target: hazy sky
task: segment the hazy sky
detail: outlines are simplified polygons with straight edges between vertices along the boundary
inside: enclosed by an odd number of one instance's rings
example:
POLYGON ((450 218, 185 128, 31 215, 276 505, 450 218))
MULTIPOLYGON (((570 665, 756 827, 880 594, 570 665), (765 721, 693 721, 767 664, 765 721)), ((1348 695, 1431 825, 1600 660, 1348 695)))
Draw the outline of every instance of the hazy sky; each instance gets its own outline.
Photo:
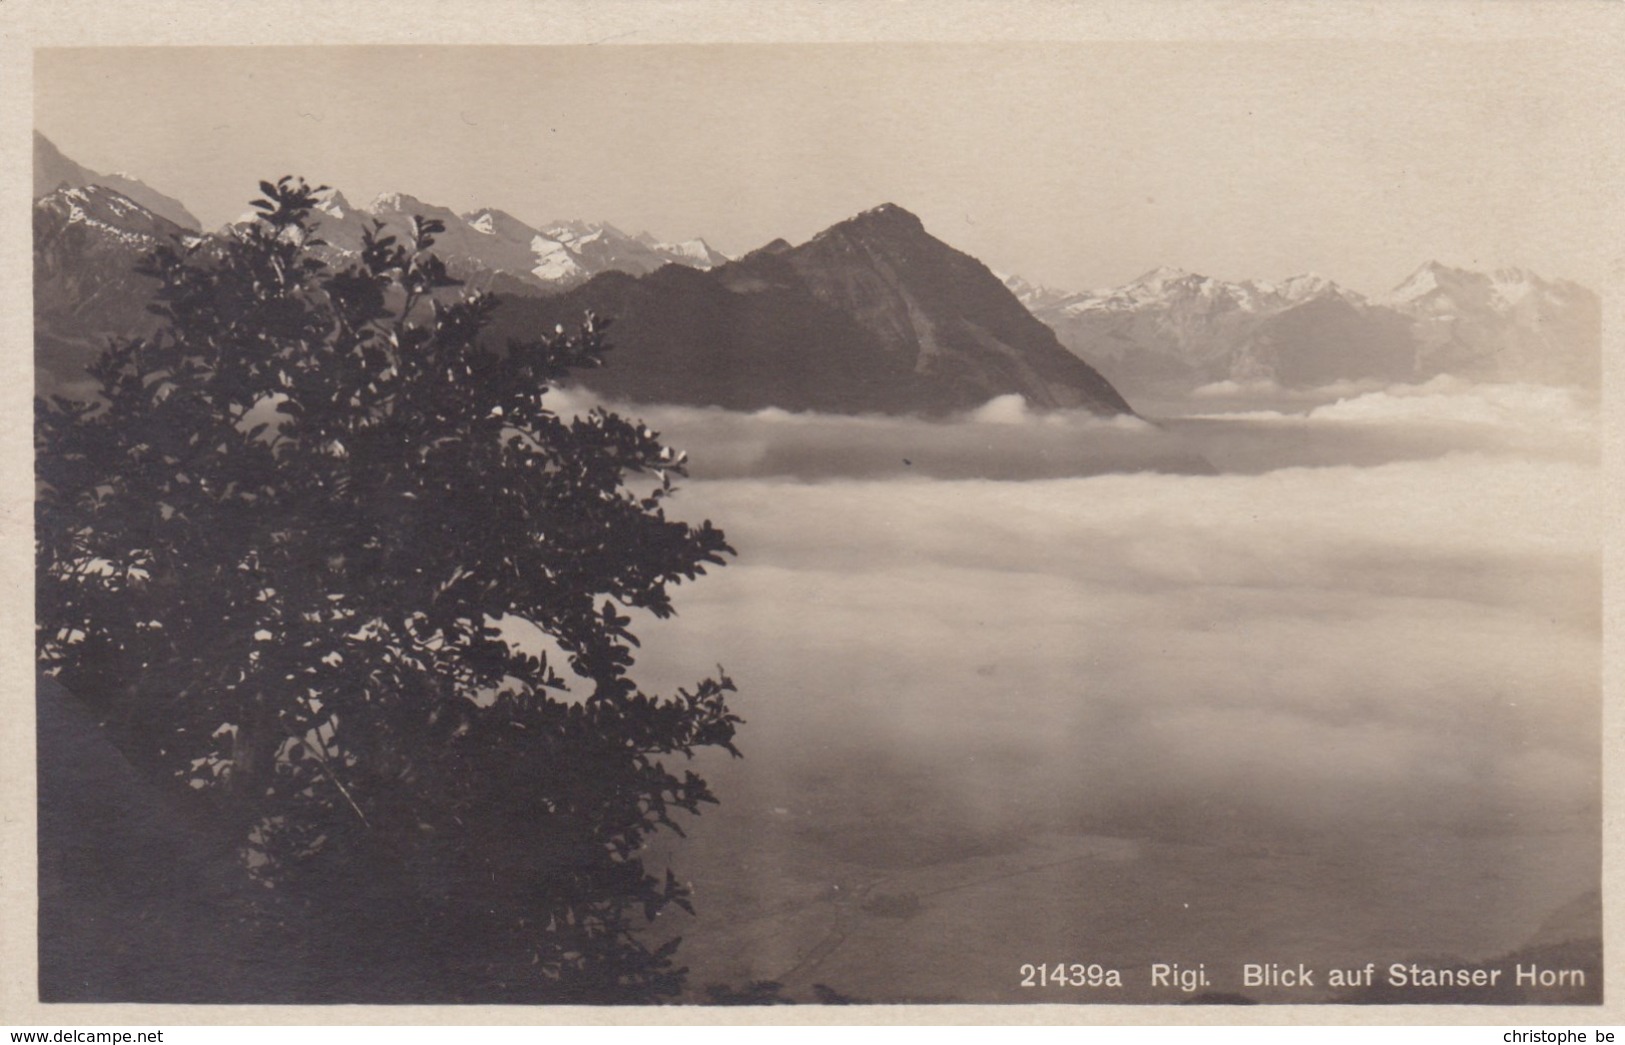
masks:
POLYGON ((931 232, 996 268, 1069 289, 1120 283, 1160 263, 1234 279, 1317 271, 1368 293, 1391 287, 1429 257, 1474 268, 1520 265, 1598 285, 1625 272, 1618 245, 1603 235, 1620 158, 1616 77, 1598 77, 1588 44, 1298 41, 954 45, 758 45, 421 48, 115 48, 36 51, 36 125, 74 160, 99 171, 123 170, 182 200, 209 226, 242 214, 257 178, 295 172, 340 188, 358 204, 391 190, 463 210, 493 204, 535 224, 555 217, 601 219, 670 239, 702 235, 727 253, 744 252, 780 235, 793 241, 886 200, 919 213, 931 232))

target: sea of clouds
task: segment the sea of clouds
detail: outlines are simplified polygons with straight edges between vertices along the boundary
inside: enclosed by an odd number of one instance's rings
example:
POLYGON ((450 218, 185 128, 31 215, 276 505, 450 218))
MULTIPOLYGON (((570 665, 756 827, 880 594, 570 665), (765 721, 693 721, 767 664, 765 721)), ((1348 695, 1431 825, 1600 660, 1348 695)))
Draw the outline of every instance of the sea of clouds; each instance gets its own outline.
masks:
POLYGON ((693 885, 699 917, 673 923, 698 983, 803 977, 876 998, 989 996, 1037 939, 1058 941, 1114 963, 1182 956, 1229 968, 1241 961, 1505 954, 1597 884, 1601 841, 1601 488, 1596 404, 1562 389, 1441 383, 1383 388, 1223 389, 1129 419, 1032 412, 1010 398, 948 421, 628 407, 692 458, 670 513, 719 523, 739 557, 676 592, 677 618, 639 621, 638 680, 663 693, 724 668, 737 684, 740 760, 709 751, 695 761, 721 801, 647 854, 693 885), (924 897, 916 918, 873 916, 860 898, 893 893, 924 897), (1124 864, 1078 858, 1119 848, 1124 864))
MULTIPOLYGON (((1033 411, 1017 395, 1003 396, 956 418, 934 421, 888 416, 838 416, 767 409, 749 414, 714 409, 655 405, 611 405, 621 413, 642 419, 688 453, 690 477, 702 480, 752 478, 825 481, 910 478, 1023 480, 1148 472, 1176 474, 1257 473, 1293 466, 1372 465, 1401 460, 1433 460, 1452 452, 1490 453, 1536 460, 1598 461, 1596 397, 1578 390, 1538 385, 1479 385, 1441 376, 1423 384, 1385 386, 1347 382, 1311 389, 1285 389, 1267 382, 1208 385, 1187 399, 1141 406, 1143 416, 1098 417, 1084 411, 1033 411)), ((551 392, 554 407, 562 414, 580 413, 596 401, 578 391, 551 392)))
POLYGON ((1210 394, 1187 417, 1155 420, 1032 413, 1010 399, 950 422, 630 407, 692 458, 691 475, 669 507, 676 516, 717 521, 740 553, 735 561, 677 592, 677 619, 643 622, 638 678, 664 692, 724 666, 740 687, 742 762, 705 761, 731 816, 770 808, 816 818, 822 809, 876 844, 905 831, 964 849, 1029 830, 1259 829, 1345 833, 1354 846, 1365 829, 1492 831, 1596 813, 1600 773, 1600 512, 1595 407, 1571 392, 1528 386, 1473 386, 1447 381, 1412 387, 1337 390, 1270 409, 1210 394))

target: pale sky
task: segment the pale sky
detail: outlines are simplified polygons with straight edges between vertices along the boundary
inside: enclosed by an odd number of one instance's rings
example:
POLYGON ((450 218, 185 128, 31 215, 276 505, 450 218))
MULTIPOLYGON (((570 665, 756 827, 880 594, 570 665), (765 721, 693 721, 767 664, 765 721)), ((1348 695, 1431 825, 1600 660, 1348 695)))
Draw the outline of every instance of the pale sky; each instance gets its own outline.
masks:
POLYGON ((412 48, 304 47, 39 50, 36 54, 36 126, 74 160, 99 171, 124 171, 181 200, 210 227, 242 214, 259 178, 292 172, 340 188, 357 204, 396 190, 462 211, 496 205, 535 225, 554 218, 600 219, 669 239, 701 236, 733 255, 781 236, 794 242, 881 201, 914 210, 933 234, 998 269, 1069 290, 1118 284, 1162 263, 1229 279, 1318 272, 1368 294, 1392 287, 1426 259, 1480 269, 1517 265, 1603 287, 1625 271, 1610 219, 1622 162, 1618 78, 1592 75, 1599 57, 1584 39, 1571 42, 1244 41, 962 45, 834 44, 412 48))

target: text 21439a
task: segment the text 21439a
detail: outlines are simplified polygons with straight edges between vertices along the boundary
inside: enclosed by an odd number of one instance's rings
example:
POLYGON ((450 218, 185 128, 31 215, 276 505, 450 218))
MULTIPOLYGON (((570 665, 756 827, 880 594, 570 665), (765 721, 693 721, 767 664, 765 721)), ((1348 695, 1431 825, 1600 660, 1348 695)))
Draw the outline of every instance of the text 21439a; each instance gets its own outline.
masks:
POLYGON ((1021 987, 1061 987, 1084 988, 1121 987, 1123 983, 1119 970, 1105 967, 1097 963, 1063 963, 1041 964, 1024 964, 1020 966, 1021 987))

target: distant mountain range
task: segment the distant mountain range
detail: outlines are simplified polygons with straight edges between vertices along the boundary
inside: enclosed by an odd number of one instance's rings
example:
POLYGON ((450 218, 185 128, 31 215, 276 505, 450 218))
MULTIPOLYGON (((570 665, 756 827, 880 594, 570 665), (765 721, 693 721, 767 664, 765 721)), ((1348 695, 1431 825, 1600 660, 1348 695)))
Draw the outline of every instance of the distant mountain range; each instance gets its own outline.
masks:
MULTIPOLYGON (((583 378, 586 385, 617 398, 751 409, 765 406, 838 412, 951 412, 1015 392, 1037 407, 1083 407, 1106 415, 1129 411, 1127 400, 1178 397, 1219 382, 1309 387, 1341 380, 1415 381, 1446 372, 1471 378, 1596 386, 1600 370, 1600 305, 1585 288, 1512 269, 1488 275, 1428 263, 1389 294, 1371 300, 1318 276, 1230 283, 1173 269, 1157 269, 1119 288, 1073 294, 994 275, 977 261, 929 235, 916 217, 890 204, 835 225, 797 247, 779 239, 733 262, 699 239, 669 244, 602 223, 555 221, 535 226, 491 207, 462 214, 401 194, 385 194, 362 209, 332 191, 316 215, 330 261, 344 265, 374 222, 399 235, 414 214, 442 222, 435 250, 468 286, 502 295, 493 341, 576 321, 588 310, 614 320, 610 365, 583 378)), ((101 175, 80 166, 35 133, 36 372, 41 391, 84 390, 84 368, 110 334, 146 334, 157 322, 145 309, 153 286, 132 271, 138 258, 164 240, 199 236, 198 222, 181 203, 125 175, 101 175)))
POLYGON ((1304 387, 1344 380, 1416 381, 1447 373, 1478 380, 1522 381, 1594 387, 1600 382, 1600 303, 1593 293, 1568 281, 1548 281, 1520 269, 1503 270, 1487 275, 1428 262, 1388 294, 1371 300, 1315 274, 1275 282, 1229 282, 1162 267, 1118 288, 1069 294, 1007 276, 1005 285, 1073 351, 1089 361, 1130 397, 1184 395, 1199 387, 1223 381, 1304 387))
MULTIPOLYGON (((399 193, 383 194, 365 208, 354 207, 339 191, 326 196, 316 216, 320 237, 339 255, 359 252, 364 232, 381 222, 386 232, 402 237, 414 216, 438 220, 445 228, 436 238, 436 249, 452 273, 474 289, 523 294, 563 291, 608 270, 644 275, 670 263, 706 270, 729 259, 699 239, 672 244, 658 241, 646 232, 632 236, 606 223, 558 220, 536 228, 499 209, 487 208, 463 214, 399 193)), ((251 214, 238 221, 252 221, 251 214)))
MULTIPOLYGON (((363 211, 331 192, 317 216, 324 250, 341 265, 374 221, 397 232, 415 215, 443 222, 435 247, 455 276, 503 297, 490 343, 578 322, 588 310, 613 319, 613 352, 605 369, 581 375, 581 383, 609 397, 749 409, 764 407, 849 413, 879 411, 937 414, 975 407, 995 396, 1018 393, 1038 407, 1080 407, 1108 416, 1132 411, 1108 382, 1055 339, 981 263, 928 235, 916 217, 889 204, 839 224, 797 248, 780 241, 731 263, 700 240, 670 245, 600 224, 557 222, 540 229, 489 208, 464 216, 402 195, 385 195, 363 211)), ((145 333, 155 321, 144 310, 154 288, 132 270, 138 258, 165 239, 192 235, 106 185, 58 185, 35 202, 36 366, 41 392, 84 392, 84 368, 108 335, 145 333)), ((39 137, 35 148, 68 163, 39 137)))
POLYGON ((1528 380, 1560 384, 1601 385, 1601 306, 1594 292, 1567 280, 1550 281, 1521 269, 1504 269, 1484 274, 1428 262, 1379 302, 1413 320, 1412 333, 1418 348, 1418 369, 1426 373, 1454 373, 1472 377, 1528 380))
POLYGON ((127 175, 118 173, 103 175, 85 168, 64 156, 49 140, 36 131, 33 136, 33 196, 37 199, 59 188, 82 188, 88 186, 98 186, 116 191, 151 212, 188 231, 201 231, 201 224, 182 203, 127 175))

